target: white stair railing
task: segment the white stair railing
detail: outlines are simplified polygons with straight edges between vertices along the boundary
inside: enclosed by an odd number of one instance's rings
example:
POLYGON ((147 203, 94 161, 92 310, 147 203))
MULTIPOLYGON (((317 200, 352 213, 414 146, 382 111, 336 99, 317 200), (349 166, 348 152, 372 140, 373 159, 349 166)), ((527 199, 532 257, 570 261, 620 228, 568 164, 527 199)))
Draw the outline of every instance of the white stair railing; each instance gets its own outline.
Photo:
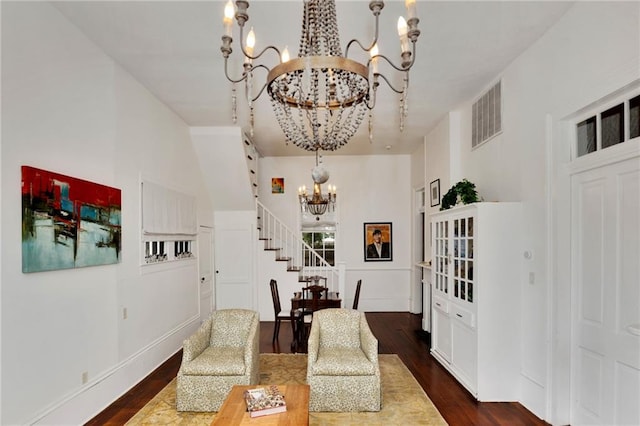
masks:
POLYGON ((331 292, 339 292, 339 276, 338 269, 331 265, 310 246, 302 240, 300 233, 294 232, 283 223, 257 199, 256 206, 260 239, 264 241, 266 250, 275 250, 277 260, 287 260, 289 270, 298 271, 299 275, 299 281, 314 284, 326 285, 331 292), (315 277, 323 277, 318 279, 315 277))

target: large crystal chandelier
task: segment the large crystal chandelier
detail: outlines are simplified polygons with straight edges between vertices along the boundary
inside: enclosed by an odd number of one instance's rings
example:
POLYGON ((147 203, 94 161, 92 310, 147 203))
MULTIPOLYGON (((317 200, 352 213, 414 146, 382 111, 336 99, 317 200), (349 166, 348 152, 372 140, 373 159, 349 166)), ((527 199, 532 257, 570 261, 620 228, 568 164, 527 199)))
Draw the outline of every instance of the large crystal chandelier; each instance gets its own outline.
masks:
POLYGON ((316 151, 316 165, 312 171, 313 187, 313 192, 310 196, 307 192, 306 186, 303 186, 298 189, 298 196, 302 212, 311 214, 317 217, 324 214, 328 211, 335 211, 337 195, 335 186, 328 185, 328 191, 327 195, 323 195, 321 189, 321 185, 329 180, 329 174, 322 164, 318 163, 318 151, 316 151))
POLYGON ((299 51, 297 58, 290 59, 287 47, 281 52, 276 46, 269 46, 254 56, 255 34, 252 28, 244 43, 244 27, 249 18, 247 11, 249 4, 246 0, 236 0, 235 5, 229 0, 225 8, 225 33, 222 37, 221 51, 225 60, 225 75, 234 85, 232 104, 234 123, 237 119, 235 83, 244 82, 250 112, 249 117, 252 134, 254 118, 253 105, 266 88, 278 121, 288 141, 303 149, 311 151, 333 151, 346 144, 356 132, 369 110, 369 139, 373 138, 370 112, 376 104, 376 92, 381 77, 392 90, 400 95, 400 130, 403 130, 407 109, 408 73, 415 60, 415 44, 420 33, 417 27, 419 20, 416 16, 415 0, 405 0, 409 19, 399 17, 398 30, 401 44, 401 66, 396 65, 384 55, 379 54, 377 45, 379 16, 384 6, 384 1, 369 1, 369 7, 375 19, 375 32, 372 42, 366 46, 354 39, 348 43, 343 55, 341 49, 336 15, 335 0, 305 0, 299 51), (234 79, 228 74, 228 60, 232 50, 232 24, 234 15, 240 31, 240 48, 245 58, 242 76, 234 79), (404 74, 402 88, 396 89, 383 74, 379 73, 378 60, 383 59, 394 69, 404 74), (362 50, 369 53, 370 57, 366 64, 348 58, 349 48, 356 43, 362 50), (261 67, 268 72, 266 81, 253 97, 253 73, 261 67), (278 55, 279 63, 271 68, 263 64, 254 64, 264 53, 271 50, 278 55))

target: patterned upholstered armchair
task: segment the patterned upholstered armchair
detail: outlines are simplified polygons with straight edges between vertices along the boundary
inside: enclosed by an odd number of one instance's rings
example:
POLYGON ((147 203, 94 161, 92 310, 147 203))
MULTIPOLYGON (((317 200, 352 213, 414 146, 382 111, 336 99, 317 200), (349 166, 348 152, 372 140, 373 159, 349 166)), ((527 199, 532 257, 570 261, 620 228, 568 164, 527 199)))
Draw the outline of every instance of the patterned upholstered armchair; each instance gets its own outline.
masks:
POLYGON ((307 382, 311 386, 309 411, 331 411, 336 412, 359 411, 379 411, 381 407, 381 392, 380 373, 378 361, 378 342, 369 327, 363 312, 347 309, 324 309, 314 313, 308 344, 307 382))
POLYGON ((246 385, 259 383, 259 314, 255 311, 240 309, 229 309, 214 311, 210 318, 201 325, 194 335, 184 341, 182 363, 177 376, 177 389, 176 402, 178 411, 218 411, 233 385, 238 384, 246 385))

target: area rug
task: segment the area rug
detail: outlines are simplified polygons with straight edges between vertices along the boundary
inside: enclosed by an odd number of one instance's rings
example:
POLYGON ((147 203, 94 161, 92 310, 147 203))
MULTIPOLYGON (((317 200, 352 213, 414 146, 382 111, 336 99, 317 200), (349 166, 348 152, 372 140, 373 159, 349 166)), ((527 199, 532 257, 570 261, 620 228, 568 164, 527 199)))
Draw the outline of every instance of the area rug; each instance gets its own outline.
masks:
MULTIPOLYGON (((447 424, 414 377, 397 355, 380 354, 379 358, 382 392, 382 411, 375 413, 310 413, 310 425, 421 425, 443 425, 447 424)), ((209 425, 215 417, 216 413, 176 412, 176 387, 174 379, 129 421, 127 425, 209 425)), ((269 384, 306 383, 307 356, 301 354, 260 354, 260 384, 269 384)))

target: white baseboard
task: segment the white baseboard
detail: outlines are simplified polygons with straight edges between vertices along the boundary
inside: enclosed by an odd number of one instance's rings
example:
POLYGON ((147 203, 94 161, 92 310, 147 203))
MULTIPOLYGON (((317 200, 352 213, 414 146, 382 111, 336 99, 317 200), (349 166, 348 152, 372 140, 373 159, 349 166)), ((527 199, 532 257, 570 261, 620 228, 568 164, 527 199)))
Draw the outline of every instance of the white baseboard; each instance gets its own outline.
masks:
POLYGON ((94 417, 143 379, 180 349, 184 340, 192 334, 200 324, 200 316, 194 316, 121 362, 108 371, 92 380, 81 388, 65 396, 33 417, 27 424, 50 425, 72 425, 83 424, 94 417))
POLYGON ((546 389, 544 385, 540 380, 536 380, 532 374, 529 374, 525 371, 521 371, 521 392, 520 403, 535 415, 541 419, 548 421, 549 419, 548 413, 546 413, 545 405, 546 397, 546 389))

